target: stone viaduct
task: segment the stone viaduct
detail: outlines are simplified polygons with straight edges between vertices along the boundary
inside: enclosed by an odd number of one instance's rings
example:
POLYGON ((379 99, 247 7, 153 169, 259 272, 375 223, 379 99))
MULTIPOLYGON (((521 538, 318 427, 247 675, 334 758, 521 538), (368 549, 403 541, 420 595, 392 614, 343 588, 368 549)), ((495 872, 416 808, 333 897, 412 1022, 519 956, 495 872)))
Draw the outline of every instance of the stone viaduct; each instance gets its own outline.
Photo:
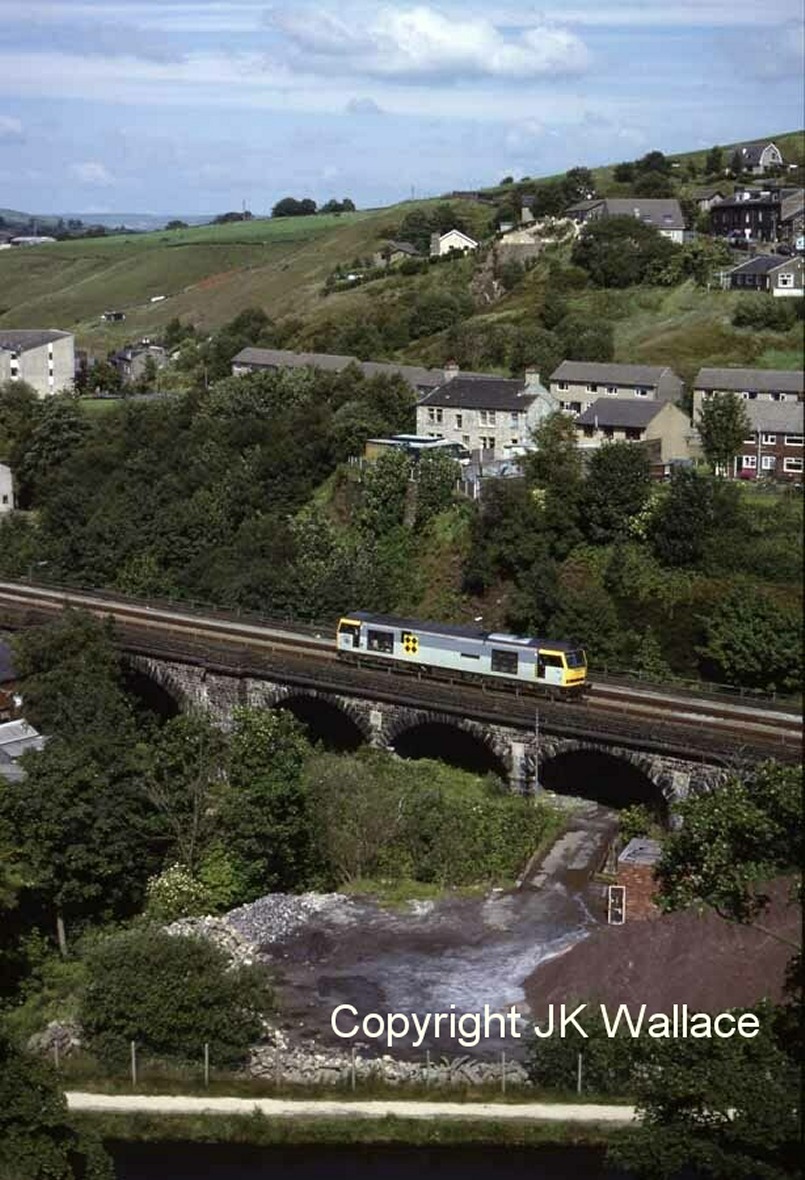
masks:
POLYGON ((670 813, 689 793, 712 788, 724 775, 723 767, 583 738, 543 734, 538 737, 531 727, 483 723, 449 713, 383 702, 313 688, 292 686, 269 679, 228 675, 199 666, 139 655, 128 655, 127 664, 166 692, 179 710, 198 709, 209 712, 218 723, 227 727, 237 706, 286 707, 309 717, 336 711, 341 724, 351 731, 355 746, 366 743, 374 747, 396 749, 411 735, 428 729, 457 734, 477 751, 479 766, 494 770, 508 781, 512 789, 526 794, 539 788, 554 761, 568 754, 596 753, 618 761, 624 769, 643 776, 670 813))

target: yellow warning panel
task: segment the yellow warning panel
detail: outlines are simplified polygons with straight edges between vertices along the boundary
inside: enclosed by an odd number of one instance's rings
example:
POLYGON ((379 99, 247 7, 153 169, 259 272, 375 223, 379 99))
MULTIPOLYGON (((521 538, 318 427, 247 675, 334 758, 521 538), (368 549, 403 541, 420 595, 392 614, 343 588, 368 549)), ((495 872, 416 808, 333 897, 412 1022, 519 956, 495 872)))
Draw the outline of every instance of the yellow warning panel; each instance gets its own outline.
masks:
POLYGON ((403 650, 405 655, 418 655, 419 645, 418 637, 412 633, 404 632, 402 635, 403 650))

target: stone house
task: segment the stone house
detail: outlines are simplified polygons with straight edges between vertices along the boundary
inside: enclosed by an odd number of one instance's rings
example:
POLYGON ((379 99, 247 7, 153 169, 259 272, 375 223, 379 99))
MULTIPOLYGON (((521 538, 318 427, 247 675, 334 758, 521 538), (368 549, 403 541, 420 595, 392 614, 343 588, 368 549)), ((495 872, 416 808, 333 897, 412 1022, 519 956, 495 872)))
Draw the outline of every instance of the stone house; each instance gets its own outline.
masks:
POLYGON ((695 450, 695 437, 689 417, 672 402, 599 398, 576 419, 578 446, 583 450, 595 449, 609 441, 625 441, 648 444, 653 466, 661 466, 663 470, 671 464, 690 461, 695 450))
POLYGON ((455 228, 444 233, 431 235, 430 252, 431 257, 447 255, 452 251, 466 252, 477 249, 479 242, 455 228))
POLYGON ((523 380, 501 378, 492 376, 459 374, 455 367, 454 375, 420 401, 417 407, 417 434, 447 439, 488 458, 504 458, 518 453, 530 442, 531 432, 547 414, 559 408, 557 402, 541 383, 539 373, 528 369, 523 380))
POLYGON ((550 389, 563 411, 578 416, 602 396, 641 401, 677 401, 683 392, 683 381, 668 366, 650 366, 595 362, 563 361, 550 376, 550 389))
POLYGON ((694 190, 692 194, 692 199, 701 212, 707 212, 715 205, 726 199, 729 194, 727 186, 715 187, 711 186, 704 188, 694 190))
POLYGON ((771 293, 774 297, 803 297, 803 272, 804 266, 802 257, 783 257, 779 255, 757 255, 728 270, 721 273, 721 285, 723 289, 746 290, 771 293))
POLYGON ((566 210, 565 215, 579 224, 585 224, 605 217, 624 216, 634 217, 642 222, 654 226, 663 236, 680 245, 684 240, 685 224, 679 201, 675 199, 629 197, 631 198, 595 198, 577 202, 566 210))
POLYGON ((73 334, 57 330, 32 330, 0 329, 0 384, 9 381, 24 381, 32 386, 40 398, 73 388, 75 376, 75 342, 73 334))
POLYGON ((420 253, 414 245, 408 242, 391 240, 379 251, 373 257, 373 266, 390 266, 410 258, 417 258, 421 257, 420 253))
POLYGON ((695 378, 693 388, 693 417, 695 422, 704 400, 725 393, 735 393, 749 403, 756 401, 771 402, 802 401, 805 396, 805 382, 802 370, 761 370, 729 367, 725 368, 701 368, 695 378))
POLYGON ((421 366, 368 361, 359 361, 355 356, 248 347, 241 350, 232 360, 232 372, 234 376, 241 376, 254 372, 304 368, 318 369, 329 372, 341 372, 353 365, 367 378, 378 376, 399 376, 408 383, 418 396, 428 393, 444 382, 452 370, 449 365, 444 369, 428 369, 421 366))
POLYGON ((738 188, 732 196, 711 207, 711 224, 713 235, 765 242, 790 241, 796 233, 796 226, 802 224, 802 190, 796 188, 769 185, 758 188, 738 188))
POLYGON ((135 345, 127 345, 110 356, 110 362, 118 372, 123 382, 127 384, 137 382, 146 375, 149 357, 157 370, 164 367, 168 360, 165 348, 145 340, 135 345))

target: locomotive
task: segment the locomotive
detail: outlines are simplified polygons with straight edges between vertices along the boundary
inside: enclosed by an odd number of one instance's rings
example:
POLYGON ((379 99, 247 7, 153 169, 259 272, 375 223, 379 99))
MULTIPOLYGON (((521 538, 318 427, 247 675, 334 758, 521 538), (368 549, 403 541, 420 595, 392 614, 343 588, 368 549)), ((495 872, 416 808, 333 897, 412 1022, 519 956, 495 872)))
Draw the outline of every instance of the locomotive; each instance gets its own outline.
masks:
POLYGON ((469 627, 403 619, 355 610, 339 620, 336 639, 337 654, 340 659, 367 666, 385 666, 401 670, 414 670, 422 674, 525 687, 552 697, 578 697, 584 692, 587 681, 587 662, 584 650, 571 643, 478 630, 469 627))

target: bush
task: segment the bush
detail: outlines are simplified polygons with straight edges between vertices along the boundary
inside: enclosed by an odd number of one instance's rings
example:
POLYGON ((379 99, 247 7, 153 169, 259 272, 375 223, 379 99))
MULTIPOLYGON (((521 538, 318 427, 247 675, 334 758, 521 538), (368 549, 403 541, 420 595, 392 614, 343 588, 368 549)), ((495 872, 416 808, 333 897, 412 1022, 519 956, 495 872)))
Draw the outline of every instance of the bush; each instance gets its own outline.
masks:
POLYGON ((196 879, 186 867, 180 864, 174 864, 160 874, 149 879, 146 889, 147 901, 147 912, 156 919, 172 921, 182 917, 198 915, 208 912, 211 908, 210 899, 203 883, 196 879))
POLYGON ((775 299, 767 295, 749 296, 741 301, 733 314, 732 322, 735 327, 746 327, 784 332, 790 330, 796 322, 798 312, 789 301, 775 299))
POLYGON ((264 971, 253 966, 231 969, 227 955, 207 940, 191 936, 172 935, 152 925, 117 932, 98 943, 87 955, 89 980, 82 999, 79 1018, 90 1048, 105 1065, 119 1066, 127 1060, 131 1040, 146 1054, 186 1062, 200 1060, 203 1044, 209 1043, 211 1060, 219 1067, 235 1067, 244 1061, 250 1044, 260 1038, 262 1013, 270 1007, 271 995, 264 971))

